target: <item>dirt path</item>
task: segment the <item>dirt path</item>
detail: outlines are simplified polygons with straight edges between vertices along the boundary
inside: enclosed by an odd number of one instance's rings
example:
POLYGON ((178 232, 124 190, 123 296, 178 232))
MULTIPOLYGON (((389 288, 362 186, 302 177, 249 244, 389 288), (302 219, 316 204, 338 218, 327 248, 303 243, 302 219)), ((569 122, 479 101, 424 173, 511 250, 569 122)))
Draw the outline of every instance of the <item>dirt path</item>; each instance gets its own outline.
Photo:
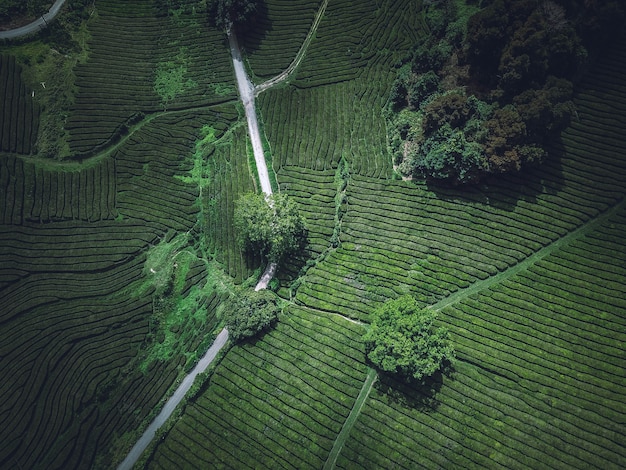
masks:
POLYGON ((33 22, 19 28, 0 32, 0 39, 13 39, 25 36, 39 31, 47 26, 47 22, 51 21, 56 17, 65 1, 66 0, 56 0, 48 12, 33 22))
MULTIPOLYGON (((268 170, 265 159, 258 124, 255 105, 255 89, 247 75, 244 67, 239 46, 235 35, 229 30, 228 35, 232 58, 240 97, 244 107, 247 120, 250 139, 252 144, 255 161, 260 182, 263 193, 268 196, 272 194, 272 190, 270 182, 268 170)), ((275 274, 277 267, 275 263, 270 263, 261 277, 255 288, 255 292, 266 288, 275 274)))
POLYGON ((309 45, 313 38, 324 15, 328 4, 328 0, 324 0, 314 19, 313 23, 304 41, 295 58, 285 70, 278 75, 256 86, 254 92, 257 97, 262 92, 276 85, 289 78, 289 77, 299 65, 304 57, 309 45))
MULTIPOLYGON (((272 190, 260 135, 255 105, 255 95, 275 85, 288 78, 301 61, 327 6, 328 0, 325 0, 316 16, 312 27, 296 57, 287 69, 279 75, 255 88, 246 73, 236 36, 231 31, 227 32, 236 79, 240 97, 245 111, 249 133, 262 192, 268 196, 272 194, 272 190)), ((164 407, 131 450, 122 463, 118 466, 116 470, 130 470, 153 439, 157 431, 167 420, 191 387, 197 375, 205 371, 228 340, 228 331, 224 328, 219 334, 211 347, 192 371, 183 379, 182 383, 166 403, 164 407)), ((277 269, 276 263, 270 263, 255 287, 255 291, 266 289, 277 269)), ((362 391, 357 400, 358 407, 357 416, 374 380, 370 373, 364 385, 366 392, 362 391)), ((338 438, 342 446, 354 420, 349 417, 344 427, 348 424, 348 429, 338 438)))

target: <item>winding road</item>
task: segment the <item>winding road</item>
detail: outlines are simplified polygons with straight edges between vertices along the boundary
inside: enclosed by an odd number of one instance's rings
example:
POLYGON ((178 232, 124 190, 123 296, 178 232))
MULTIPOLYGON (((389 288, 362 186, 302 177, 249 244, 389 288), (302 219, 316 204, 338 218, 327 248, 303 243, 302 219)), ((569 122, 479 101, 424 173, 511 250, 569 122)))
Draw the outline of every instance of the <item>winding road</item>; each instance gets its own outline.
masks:
MULTIPOLYGON (((302 46, 292 62, 284 72, 256 87, 252 84, 246 72, 236 36, 231 30, 227 31, 235 75, 237 82, 239 94, 245 111, 250 139, 252 144, 256 167, 262 191, 266 196, 272 195, 272 190, 258 123, 255 105, 255 97, 261 92, 287 79, 295 70, 301 61, 308 46, 313 37, 329 1, 325 0, 321 6, 315 18, 312 26, 302 46)), ((204 372, 227 342, 228 338, 228 332, 225 327, 218 335, 214 343, 190 374, 186 376, 180 386, 168 400, 160 413, 149 426, 121 464, 117 468, 117 470, 130 470, 138 460, 155 436, 157 431, 167 420, 191 387, 197 375, 204 372)), ((270 263, 266 268, 255 288, 255 292, 266 288, 276 272, 277 268, 276 263, 270 263)))
POLYGON ((36 20, 22 27, 6 31, 0 31, 0 39, 13 39, 29 35, 39 31, 47 27, 47 23, 55 18, 66 0, 56 0, 50 9, 48 13, 46 13, 36 20))

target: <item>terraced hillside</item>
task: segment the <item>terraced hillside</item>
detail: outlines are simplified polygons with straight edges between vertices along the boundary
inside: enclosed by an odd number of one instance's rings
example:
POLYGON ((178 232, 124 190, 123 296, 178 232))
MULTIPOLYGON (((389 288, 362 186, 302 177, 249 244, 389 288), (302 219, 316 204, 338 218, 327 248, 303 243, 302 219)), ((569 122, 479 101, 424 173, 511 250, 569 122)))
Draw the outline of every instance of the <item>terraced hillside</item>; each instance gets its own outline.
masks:
MULTIPOLYGON (((234 96, 228 51, 217 41, 199 42, 196 32, 207 30, 191 14, 176 19, 157 16, 150 1, 127 2, 119 0, 97 2, 97 15, 90 22, 90 57, 77 71, 77 98, 67 126, 77 161, 65 162, 21 155, 30 151, 9 145, 0 155, 0 371, 3 377, 0 412, 4 425, 0 434, 0 468, 110 468, 123 452, 181 375, 210 344, 212 331, 218 324, 217 308, 222 296, 209 280, 217 277, 212 255, 222 251, 222 233, 232 232, 228 219, 215 212, 210 226, 205 227, 202 215, 208 206, 205 190, 214 173, 205 171, 206 160, 240 117, 232 103, 225 103, 234 96), (155 89, 160 62, 176 52, 186 68, 185 78, 197 83, 163 102, 155 89), (153 47, 158 33, 167 46, 153 47), (206 245, 218 245, 213 252, 206 245)), ((246 166, 245 137, 239 132, 228 142, 238 142, 243 152, 229 158, 229 165, 244 168, 234 188, 250 188, 254 185, 246 166)), ((247 265, 241 258, 226 265, 236 278, 247 276, 247 265)), ((23 118, 13 107, 2 108, 12 123, 21 131, 23 118)), ((226 201, 232 201, 231 186, 221 190, 226 201)), ((207 34, 220 37, 216 30, 207 34)))
MULTIPOLYGON (((293 196, 310 219, 311 242, 306 274, 278 292, 295 303, 278 328, 287 328, 305 316, 313 322, 339 315, 367 322, 371 311, 383 301, 407 293, 440 312, 439 323, 449 328, 460 359, 451 377, 437 377, 421 389, 380 376, 355 422, 345 420, 346 435, 333 430, 340 453, 334 465, 330 457, 329 432, 320 430, 319 408, 309 409, 307 391, 292 389, 284 380, 283 349, 259 361, 248 358, 273 348, 278 332, 231 351, 206 388, 151 456, 150 468, 165 468, 175 460, 186 469, 200 466, 300 468, 303 449, 311 449, 311 468, 622 468, 625 464, 626 357, 624 352, 626 308, 625 229, 626 148, 619 137, 624 131, 626 39, 614 44, 581 85, 576 98, 578 117, 551 147, 551 158, 543 166, 469 189, 437 189, 420 182, 393 180, 381 109, 390 83, 389 66, 404 47, 407 29, 414 38, 424 33, 408 4, 393 2, 360 3, 332 1, 294 81, 289 86, 264 92, 258 99, 280 188, 293 196), (284 434, 294 432, 290 423, 276 436, 274 421, 284 416, 284 401, 299 408, 299 421, 316 420, 285 455, 284 434), (236 371, 237 379, 224 380, 236 371), (378 33, 378 25, 391 25, 378 33)), ((314 327, 299 332, 297 346, 318 340, 317 356, 329 351, 314 327)), ((285 287, 302 266, 295 262, 280 273, 285 287)), ((289 373, 309 386, 306 367, 289 373)), ((255 51, 248 50, 252 66, 255 51)))
POLYGON ((135 0, 131 7, 120 1, 108 1, 98 5, 98 18, 89 24, 94 39, 89 43, 90 60, 76 68, 77 90, 75 103, 67 123, 70 150, 73 155, 88 155, 115 142, 146 115, 164 109, 185 109, 224 102, 235 98, 236 90, 232 83, 228 51, 221 44, 221 37, 218 31, 208 29, 205 18, 198 12, 194 15, 184 15, 175 22, 170 18, 156 15, 152 0, 135 0))
MULTIPOLYGON (((287 303, 276 328, 258 339, 231 348, 146 459, 148 468, 624 468, 626 431, 626 247, 626 149, 621 137, 626 129, 626 37, 615 43, 589 74, 576 96, 577 119, 551 146, 551 159, 539 168, 463 190, 440 189, 394 177, 382 111, 394 74, 392 66, 425 31, 417 2, 410 0, 332 0, 292 82, 263 92, 256 101, 279 187, 296 201, 309 222, 309 247, 280 270, 278 293, 287 303), (437 376, 422 388, 379 375, 373 385, 361 338, 374 308, 406 292, 439 313, 439 323, 450 329, 459 359, 452 376, 437 376)), ((231 222, 236 197, 257 188, 224 35, 207 27, 201 13, 158 15, 151 0, 100 0, 90 26, 89 60, 77 68, 77 94, 68 125, 72 163, 29 158, 11 149, 0 154, 0 351, 1 395, 0 468, 112 468, 123 457, 176 382, 207 346, 220 319, 220 303, 229 282, 243 282, 261 262, 241 256, 231 222)), ((256 81, 278 74, 295 56, 321 2, 317 0, 267 0, 259 21, 242 40, 256 81)))
POLYGON ((329 316, 293 307, 277 327, 262 339, 231 350, 212 377, 207 391, 186 409, 186 413, 176 424, 150 461, 148 468, 204 468, 321 468, 358 394, 366 374, 363 345, 360 339, 364 328, 336 316, 329 316))
POLYGON ((21 67, 15 62, 15 57, 8 55, 0 55, 0 96, 3 110, 0 114, 0 151, 22 154, 29 154, 34 151, 39 124, 40 108, 34 99, 34 92, 28 89, 21 76, 21 67))

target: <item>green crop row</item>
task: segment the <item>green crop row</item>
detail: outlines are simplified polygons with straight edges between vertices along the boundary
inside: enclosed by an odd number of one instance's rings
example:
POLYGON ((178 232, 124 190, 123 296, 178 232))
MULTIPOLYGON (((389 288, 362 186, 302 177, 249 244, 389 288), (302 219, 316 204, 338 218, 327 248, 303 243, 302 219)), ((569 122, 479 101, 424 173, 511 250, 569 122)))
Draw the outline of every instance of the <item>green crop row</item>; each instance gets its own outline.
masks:
POLYGON ((297 77, 297 86, 310 87, 351 80, 361 75, 367 67, 373 65, 387 72, 393 63, 409 49, 424 32, 419 13, 420 4, 406 0, 386 0, 382 2, 353 2, 345 1, 329 2, 326 13, 319 26, 315 39, 309 48, 306 58, 297 77))
POLYGON ((338 467, 365 466, 411 468, 417 465, 426 468, 454 467, 473 468, 524 468, 540 466, 555 468, 619 467, 625 456, 620 440, 625 402, 623 356, 616 345, 625 342, 622 313, 626 307, 614 305, 626 295, 626 260, 617 235, 626 229, 622 210, 594 231, 555 252, 527 270, 442 311, 440 319, 451 331, 461 360, 453 376, 445 379, 440 391, 431 401, 426 389, 408 388, 393 382, 373 392, 338 462, 338 467), (605 294, 589 303, 589 294, 596 291, 596 278, 610 279, 605 285, 605 294), (608 259, 611 252, 614 258, 605 264, 598 261, 608 259), (567 271, 563 271, 563 259, 568 259, 567 271))
MULTIPOLYGON (((98 18, 90 23, 89 59, 75 68, 77 87, 75 103, 65 127, 69 132, 69 142, 71 153, 80 154, 89 152, 96 146, 106 143, 134 113, 158 110, 159 100, 152 87, 153 75, 156 69, 156 47, 157 39, 164 31, 163 21, 145 14, 139 15, 129 15, 126 8, 123 12, 108 8, 108 3, 117 3, 109 1, 100 6, 98 18)), ((146 11, 152 2, 144 1, 132 6, 146 11)))
POLYGON ((359 391, 365 376, 364 353, 359 339, 363 332, 362 328, 342 319, 291 308, 280 321, 276 328, 254 343, 245 344, 230 351, 212 378, 209 388, 186 412, 156 451, 149 468, 162 468, 184 449, 184 459, 192 466, 221 465, 242 468, 252 468, 260 465, 275 468, 318 468, 322 465, 359 391))
POLYGON ((40 108, 34 97, 34 92, 28 89, 21 78, 21 68, 15 61, 15 57, 8 55, 0 55, 0 101, 3 105, 0 114, 0 151, 21 154, 30 154, 34 152, 38 132, 40 108))
POLYGON ((233 224, 233 219, 235 203, 239 197, 248 192, 254 192, 254 181, 248 164, 245 129, 242 126, 226 137, 224 142, 220 140, 208 154, 200 157, 206 159, 207 170, 209 181, 202 194, 203 214, 209 250, 234 278, 236 282, 240 282, 251 274, 251 270, 258 266, 260 260, 246 257, 239 246, 233 224))
POLYGON ((185 13, 174 18, 157 17, 155 12, 150 9, 152 2, 140 2, 146 7, 143 15, 129 15, 114 8, 104 7, 97 19, 90 23, 91 35, 89 60, 76 68, 78 89, 74 106, 65 128, 70 131, 69 143, 73 154, 89 153, 125 132, 128 121, 139 113, 151 113, 162 109, 177 110, 208 105, 234 99, 236 90, 232 83, 232 68, 228 49, 223 46, 221 33, 208 27, 203 12, 185 13))
POLYGON ((52 168, 40 167, 18 158, 4 157, 0 166, 0 184, 4 183, 6 197, 0 209, 0 220, 5 223, 42 222, 69 220, 98 221, 105 219, 113 219, 117 214, 115 206, 116 187, 115 180, 115 165, 112 159, 103 159, 96 164, 80 171, 59 171, 52 168))
POLYGON ((335 170, 342 157, 346 158, 353 172, 374 177, 389 177, 391 173, 391 161, 387 158, 384 120, 380 111, 386 99, 385 77, 377 77, 375 81, 382 80, 380 86, 372 86, 372 80, 361 79, 331 86, 302 89, 294 87, 283 88, 265 93, 259 97, 259 105, 264 117, 267 136, 272 145, 275 170, 279 173, 283 166, 296 167, 319 171, 335 170))

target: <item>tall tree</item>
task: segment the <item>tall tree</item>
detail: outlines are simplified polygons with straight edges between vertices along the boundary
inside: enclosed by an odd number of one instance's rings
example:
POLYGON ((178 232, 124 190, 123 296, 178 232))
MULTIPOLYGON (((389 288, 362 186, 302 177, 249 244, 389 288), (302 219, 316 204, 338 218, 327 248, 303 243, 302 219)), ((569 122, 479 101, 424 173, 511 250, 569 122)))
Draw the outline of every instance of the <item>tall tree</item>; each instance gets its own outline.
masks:
POLYGON ((266 290, 255 291, 250 289, 242 289, 234 295, 232 295, 224 305, 223 318, 230 337, 233 342, 237 342, 257 335, 271 328, 276 322, 281 309, 278 303, 278 298, 273 292, 266 290))
POLYGON ((295 203, 284 194, 273 194, 267 197, 262 194, 249 193, 237 200, 235 205, 234 224, 238 234, 239 241, 243 249, 261 254, 271 262, 280 262, 286 255, 295 253, 303 248, 306 242, 307 232, 305 221, 299 212, 295 203))
POLYGON ((367 356, 372 363, 383 371, 400 375, 408 381, 420 381, 451 365, 455 356, 454 349, 449 339, 448 331, 444 328, 435 326, 436 311, 425 308, 420 308, 415 299, 408 294, 399 298, 387 302, 374 312, 374 317, 371 325, 364 338, 367 356))

